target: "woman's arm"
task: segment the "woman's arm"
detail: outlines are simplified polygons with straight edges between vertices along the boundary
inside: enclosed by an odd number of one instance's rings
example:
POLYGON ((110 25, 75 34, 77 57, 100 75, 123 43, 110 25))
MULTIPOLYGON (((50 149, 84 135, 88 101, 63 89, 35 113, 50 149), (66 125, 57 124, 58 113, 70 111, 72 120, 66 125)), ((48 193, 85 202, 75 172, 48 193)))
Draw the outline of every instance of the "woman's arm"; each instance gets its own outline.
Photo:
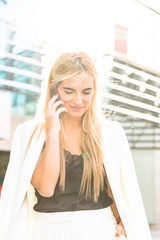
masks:
POLYGON ((32 176, 31 183, 41 195, 46 197, 50 197, 54 194, 54 190, 57 183, 59 177, 60 167, 60 163, 59 144, 59 132, 57 131, 58 132, 54 131, 56 132, 48 136, 45 147, 44 146, 42 150, 35 169, 33 174, 32 176))
POLYGON ((120 235, 125 235, 123 236, 127 237, 126 234, 123 224, 121 219, 117 208, 116 205, 113 195, 112 191, 107 178, 106 177, 107 187, 108 191, 107 191, 109 196, 110 196, 113 201, 112 205, 111 206, 112 211, 115 218, 117 222, 116 231, 115 235, 116 237, 120 237, 120 235))
POLYGON ((41 195, 47 197, 51 197, 54 193, 55 188, 59 177, 60 169, 60 160, 59 143, 59 139, 60 123, 59 116, 61 112, 67 111, 68 110, 64 107, 59 108, 57 107, 64 102, 60 100, 56 101, 59 95, 58 96, 58 93, 52 97, 48 104, 47 113, 47 132, 48 130, 45 148, 42 151, 39 158, 34 172, 31 181, 31 183, 37 190, 41 195))

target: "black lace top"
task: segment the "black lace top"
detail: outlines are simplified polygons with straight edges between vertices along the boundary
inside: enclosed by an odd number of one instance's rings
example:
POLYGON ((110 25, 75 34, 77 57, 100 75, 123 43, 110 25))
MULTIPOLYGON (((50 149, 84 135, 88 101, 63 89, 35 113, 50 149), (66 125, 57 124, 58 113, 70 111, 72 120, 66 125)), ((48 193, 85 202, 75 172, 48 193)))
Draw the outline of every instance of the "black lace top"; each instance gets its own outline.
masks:
POLYGON ((86 200, 85 197, 85 193, 79 195, 79 192, 81 181, 83 169, 83 159, 82 155, 74 155, 69 152, 65 150, 66 166, 66 167, 65 190, 62 192, 59 186, 59 179, 58 181, 55 190, 54 195, 50 197, 44 197, 39 194, 37 190, 35 190, 35 194, 37 198, 37 203, 34 207, 34 210, 40 212, 62 212, 67 211, 88 210, 101 209, 110 206, 112 203, 112 199, 108 196, 107 191, 107 185, 105 184, 104 190, 100 192, 98 202, 95 203, 93 200, 86 200))

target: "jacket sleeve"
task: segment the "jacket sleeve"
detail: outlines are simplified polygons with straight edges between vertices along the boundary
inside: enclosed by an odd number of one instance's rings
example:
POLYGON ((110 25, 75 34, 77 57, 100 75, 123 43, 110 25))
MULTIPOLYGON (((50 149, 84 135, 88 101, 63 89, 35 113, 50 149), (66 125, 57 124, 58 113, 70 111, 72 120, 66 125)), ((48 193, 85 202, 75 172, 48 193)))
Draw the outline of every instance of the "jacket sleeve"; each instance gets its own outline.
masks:
POLYGON ((117 122, 117 132, 118 142, 117 146, 118 154, 120 161, 120 171, 121 187, 124 193, 126 200, 127 203, 133 217, 137 236, 137 239, 140 239, 151 240, 151 236, 149 228, 145 211, 141 194, 137 178, 133 160, 128 142, 124 131, 121 125, 117 122))
POLYGON ((12 143, 11 148, 10 157, 2 188, 1 196, 0 201, 0 239, 3 239, 3 231, 6 231, 8 222, 10 217, 12 206, 13 208, 13 203, 15 196, 17 183, 20 165, 21 165, 21 161, 23 153, 21 135, 22 137, 21 130, 21 125, 19 125, 16 129, 12 139, 12 143))

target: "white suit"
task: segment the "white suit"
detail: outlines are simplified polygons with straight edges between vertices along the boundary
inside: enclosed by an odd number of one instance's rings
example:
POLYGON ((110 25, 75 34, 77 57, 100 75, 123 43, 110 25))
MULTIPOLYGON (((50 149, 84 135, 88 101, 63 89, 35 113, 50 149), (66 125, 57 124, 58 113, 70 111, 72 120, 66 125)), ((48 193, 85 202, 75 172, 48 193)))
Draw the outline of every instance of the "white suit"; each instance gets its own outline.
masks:
MULTIPOLYGON (((45 139, 45 135, 43 131, 37 141, 38 131, 35 135, 25 158, 24 155, 30 135, 34 127, 34 121, 28 121, 18 126, 13 137, 10 159, 3 186, 2 191, 0 205, 0 240, 31 240, 32 231, 34 230, 34 226, 37 214, 33 209, 36 200, 34 192, 34 189, 30 183, 31 178, 39 156, 45 139)), ((128 240, 151 240, 151 237, 147 221, 139 188, 132 158, 126 137, 122 127, 118 122, 115 122, 106 120, 102 122, 102 129, 104 141, 104 156, 105 154, 104 164, 108 178, 113 194, 118 210, 126 231, 128 240)))

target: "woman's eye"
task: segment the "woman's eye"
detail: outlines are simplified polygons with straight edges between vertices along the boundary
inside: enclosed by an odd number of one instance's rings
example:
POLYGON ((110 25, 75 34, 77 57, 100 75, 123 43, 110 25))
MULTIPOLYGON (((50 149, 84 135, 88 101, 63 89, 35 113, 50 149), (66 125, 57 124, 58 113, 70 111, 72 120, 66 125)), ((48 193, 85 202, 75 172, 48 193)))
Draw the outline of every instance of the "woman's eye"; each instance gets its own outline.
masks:
POLYGON ((65 93, 68 94, 72 94, 74 92, 70 91, 66 91, 65 93))
MULTIPOLYGON (((72 94, 74 92, 72 91, 65 91, 66 94, 72 94)), ((91 93, 89 92, 83 92, 83 94, 87 95, 91 93)))

